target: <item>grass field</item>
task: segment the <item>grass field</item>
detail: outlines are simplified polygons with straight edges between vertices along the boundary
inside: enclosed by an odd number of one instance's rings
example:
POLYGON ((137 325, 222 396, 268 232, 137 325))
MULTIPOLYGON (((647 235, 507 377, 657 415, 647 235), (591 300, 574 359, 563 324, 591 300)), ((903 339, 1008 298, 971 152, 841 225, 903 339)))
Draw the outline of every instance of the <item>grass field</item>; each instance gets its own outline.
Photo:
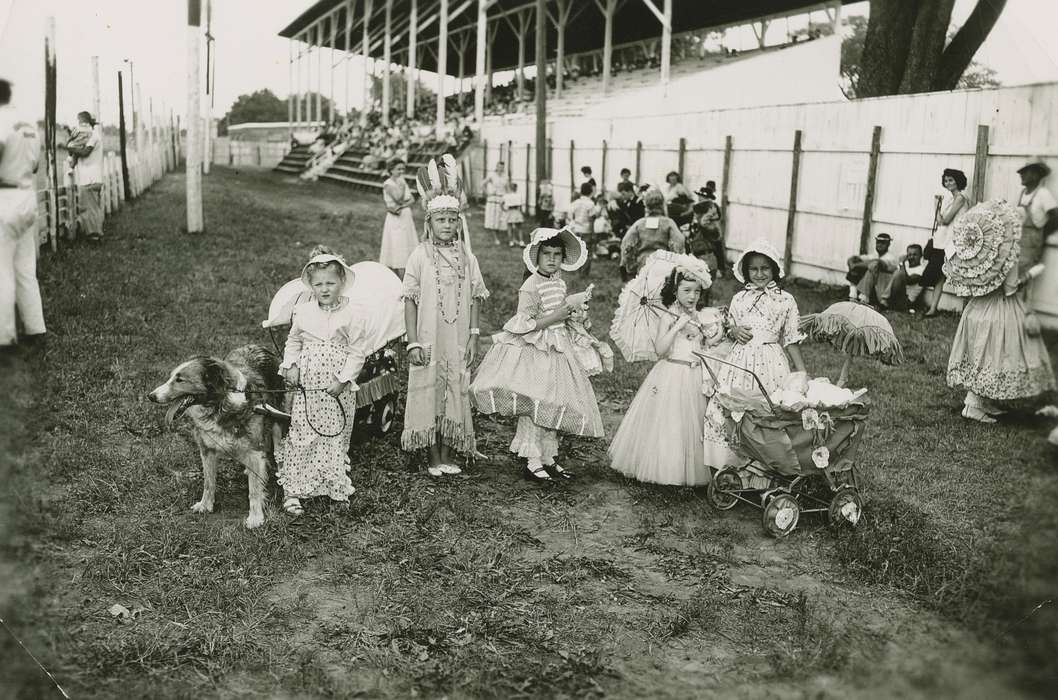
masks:
MULTIPOLYGON (((205 181, 207 234, 192 239, 181 233, 183 180, 170 175, 110 221, 102 248, 75 245, 43 258, 40 271, 51 337, 47 362, 10 361, 0 380, 0 476, 3 480, 2 619, 74 697, 732 697, 1010 697, 1044 695, 1058 684, 1058 616, 1052 603, 1058 587, 1058 477, 1044 436, 1052 425, 1023 414, 990 428, 959 419, 960 394, 944 386, 944 366, 957 319, 892 316, 909 361, 899 368, 855 364, 852 384, 870 386, 875 403, 860 467, 868 514, 855 531, 835 531, 810 518, 783 542, 764 537, 756 510, 711 511, 701 490, 652 487, 627 481, 606 468, 605 441, 564 440, 565 462, 582 476, 570 485, 530 485, 506 452, 513 426, 479 418, 479 449, 488 456, 457 479, 433 480, 399 450, 398 434, 359 444, 352 477, 358 489, 348 512, 313 503, 304 517, 292 521, 271 503, 263 529, 245 531, 246 479, 233 464, 222 469, 214 515, 190 513, 201 487, 198 457, 184 430, 165 431, 161 411, 143 399, 177 362, 197 353, 220 355, 245 342, 270 343, 259 325, 273 290, 298 273, 313 243, 328 243, 354 260, 375 258, 383 212, 379 198, 324 184, 303 184, 271 174, 216 169, 205 181), (135 614, 124 621, 107 612, 116 603, 135 614)), ((486 334, 510 317, 522 276, 520 256, 477 235, 474 244, 493 296, 482 315, 486 334)), ((0 636, 0 696, 58 698, 58 692, 5 631, 0 636)), ((594 382, 610 435, 649 367, 618 362, 617 371, 594 382)), ((603 337, 620 287, 611 263, 593 266, 595 331, 603 337)), ((825 347, 807 346, 805 357, 813 374, 836 376, 842 358, 825 347)), ((834 298, 819 289, 794 287, 803 313, 818 311, 834 298)), ((725 304, 734 287, 723 281, 713 299, 725 304)))

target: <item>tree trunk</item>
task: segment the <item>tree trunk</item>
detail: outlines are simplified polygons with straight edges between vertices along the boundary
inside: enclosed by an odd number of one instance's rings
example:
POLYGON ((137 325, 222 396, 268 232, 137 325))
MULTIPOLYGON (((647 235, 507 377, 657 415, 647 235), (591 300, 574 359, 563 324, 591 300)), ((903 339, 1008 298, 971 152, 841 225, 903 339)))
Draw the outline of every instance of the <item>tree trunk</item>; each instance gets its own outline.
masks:
POLYGON ((965 23, 957 33, 943 53, 931 90, 950 90, 955 88, 959 80, 971 62, 976 52, 988 36, 1005 6, 1007 0, 979 0, 965 23))
POLYGON ((920 5, 911 34, 911 43, 899 90, 900 94, 905 94, 929 91, 932 87, 941 59, 946 39, 947 29, 950 23, 954 0, 924 0, 920 5))
POLYGON ((869 19, 861 62, 861 72, 857 87, 857 97, 868 97, 898 94, 911 45, 911 36, 918 8, 918 0, 870 0, 869 19))

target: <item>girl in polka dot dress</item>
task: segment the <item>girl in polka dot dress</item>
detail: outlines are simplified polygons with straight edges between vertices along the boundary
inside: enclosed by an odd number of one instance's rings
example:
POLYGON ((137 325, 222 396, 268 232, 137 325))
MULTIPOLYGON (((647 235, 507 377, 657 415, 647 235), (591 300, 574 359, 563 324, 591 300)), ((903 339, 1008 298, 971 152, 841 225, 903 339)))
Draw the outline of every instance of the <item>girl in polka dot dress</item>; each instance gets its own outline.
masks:
POLYGON ((352 309, 348 299, 341 293, 353 283, 353 272, 342 259, 323 247, 317 247, 302 272, 302 280, 313 292, 314 298, 295 307, 280 370, 289 383, 305 387, 308 391, 295 393, 291 413, 291 426, 284 444, 283 460, 278 473, 278 482, 284 489, 284 510, 293 515, 303 514, 302 499, 324 495, 337 502, 346 502, 355 490, 350 479, 349 446, 358 387, 355 382, 366 358, 368 341, 363 321, 352 309))

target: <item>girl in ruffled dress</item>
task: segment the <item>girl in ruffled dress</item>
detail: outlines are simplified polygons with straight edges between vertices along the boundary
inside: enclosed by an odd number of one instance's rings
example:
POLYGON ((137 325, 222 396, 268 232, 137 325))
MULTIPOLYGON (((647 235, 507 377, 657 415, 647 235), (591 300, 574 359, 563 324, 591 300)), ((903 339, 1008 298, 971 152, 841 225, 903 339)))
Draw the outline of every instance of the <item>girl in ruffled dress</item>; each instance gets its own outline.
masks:
POLYGON ((535 480, 568 479, 574 476, 555 461, 559 448, 558 432, 589 437, 602 437, 603 427, 595 395, 586 371, 578 359, 567 323, 572 311, 586 301, 587 293, 570 296, 559 272, 577 270, 585 263, 588 253, 586 244, 569 229, 538 228, 533 232, 530 243, 523 249, 523 259, 531 274, 520 287, 517 313, 493 339, 493 345, 484 358, 471 388, 475 406, 481 413, 517 416, 517 429, 509 450, 527 461, 526 477, 535 480))
MULTIPOLYGON (((769 396, 782 386, 783 380, 791 373, 791 362, 797 371, 806 371, 798 343, 806 337, 799 329, 799 312, 793 296, 779 288, 777 281, 783 277, 782 258, 766 241, 757 241, 744 251, 734 266, 734 277, 746 287, 732 297, 728 312, 728 335, 734 343, 728 362, 757 374, 769 396)), ((751 375, 734 367, 721 365, 716 375, 721 390, 728 392, 734 390, 759 396, 761 391, 751 375)))
POLYGON ((278 472, 278 482, 284 489, 284 510, 293 516, 303 514, 302 499, 324 495, 335 501, 346 503, 355 490, 350 479, 349 446, 358 387, 355 382, 369 349, 367 335, 360 316, 356 314, 342 292, 352 284, 354 274, 341 258, 319 245, 302 271, 302 281, 313 291, 314 299, 295 306, 280 371, 289 383, 306 387, 309 391, 295 393, 291 413, 291 425, 284 444, 284 457, 278 472))
POLYGON ((470 369, 477 352, 479 304, 490 295, 484 284, 477 259, 470 250, 461 216, 462 188, 455 160, 446 154, 440 165, 432 161, 418 171, 419 189, 426 214, 426 239, 414 251, 408 260, 403 281, 409 364, 409 379, 403 431, 401 441, 404 451, 429 448, 428 473, 432 476, 459 474, 462 470, 454 463, 453 450, 467 454, 475 452, 475 437, 469 393, 470 369))
POLYGON ((711 275, 705 262, 686 255, 686 262, 674 268, 662 287, 661 300, 671 314, 662 314, 654 346, 659 358, 632 401, 608 450, 612 469, 640 481, 669 485, 704 485, 710 480, 702 434, 709 399, 714 387, 695 352, 713 353, 711 349, 723 341, 724 330, 723 315, 718 309, 706 307, 705 292, 711 286, 711 275))

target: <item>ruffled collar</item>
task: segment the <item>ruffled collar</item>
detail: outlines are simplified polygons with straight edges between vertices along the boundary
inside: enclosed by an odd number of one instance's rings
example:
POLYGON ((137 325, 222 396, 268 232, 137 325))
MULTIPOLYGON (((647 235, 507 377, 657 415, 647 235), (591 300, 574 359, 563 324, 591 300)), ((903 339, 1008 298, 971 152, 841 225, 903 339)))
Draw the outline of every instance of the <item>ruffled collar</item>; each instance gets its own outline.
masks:
POLYGON ((781 294, 781 290, 775 281, 770 281, 763 289, 752 283, 747 283, 744 288, 744 291, 757 293, 761 295, 778 296, 781 294))

